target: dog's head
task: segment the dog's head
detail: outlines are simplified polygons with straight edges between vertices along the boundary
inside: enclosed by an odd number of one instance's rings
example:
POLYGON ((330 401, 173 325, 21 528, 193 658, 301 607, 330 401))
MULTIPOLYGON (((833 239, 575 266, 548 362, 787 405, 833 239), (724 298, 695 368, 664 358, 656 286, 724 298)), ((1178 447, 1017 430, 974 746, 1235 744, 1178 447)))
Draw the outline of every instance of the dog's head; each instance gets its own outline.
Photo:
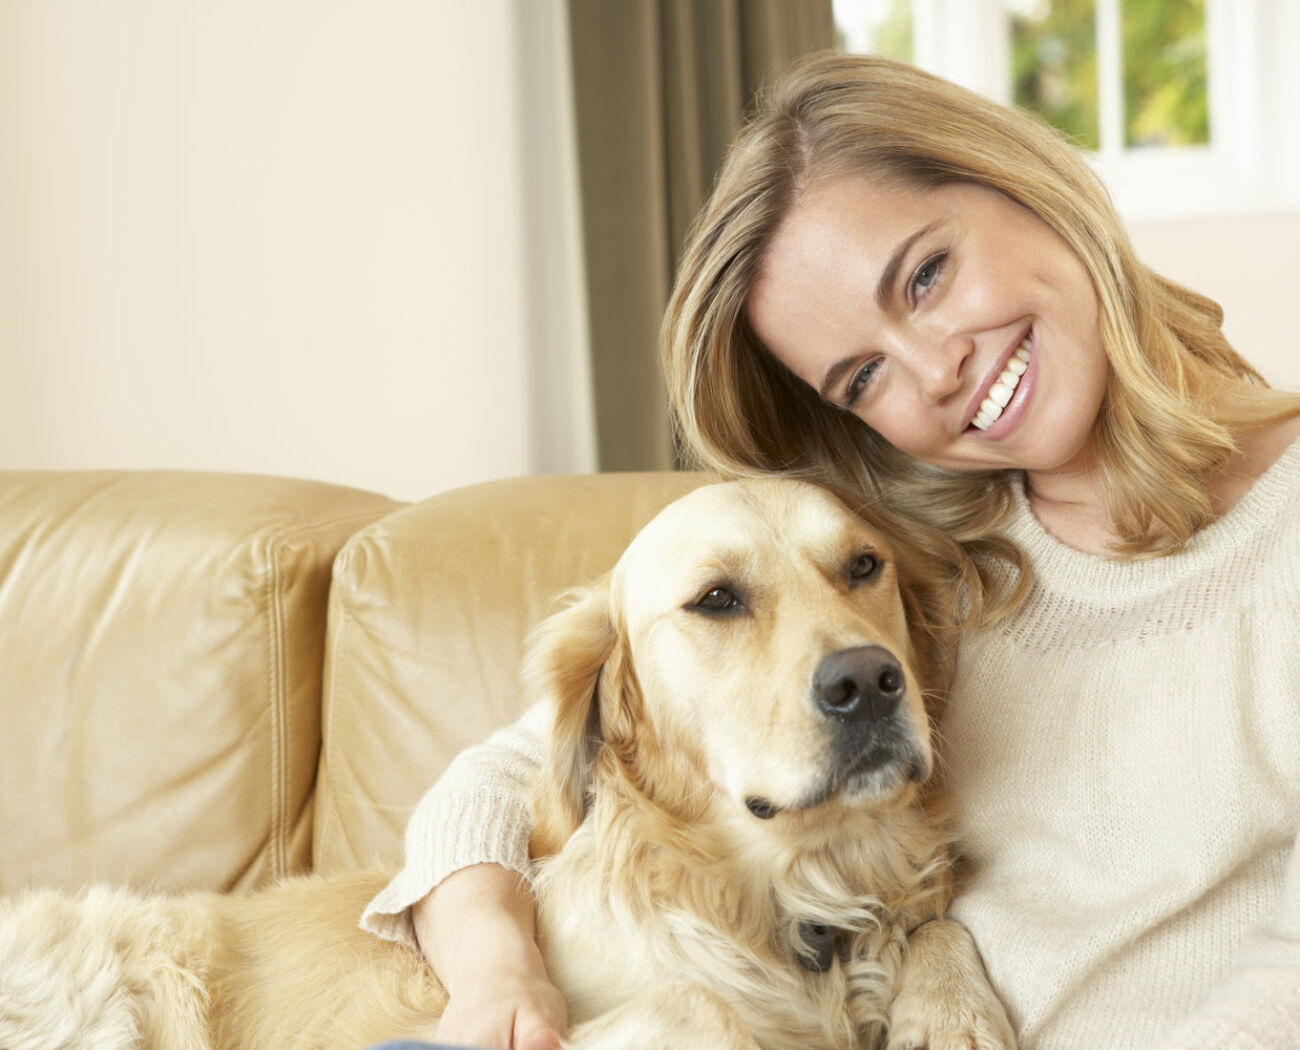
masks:
POLYGON ((889 805, 929 775, 933 761, 925 705, 928 651, 904 602, 908 587, 894 542, 822 487, 790 480, 756 480, 704 486, 666 508, 637 535, 611 573, 541 624, 530 645, 527 673, 534 688, 552 699, 555 720, 544 770, 534 796, 534 856, 556 852, 582 821, 593 774, 617 778, 628 790, 685 820, 728 811, 738 820, 765 821, 841 806, 889 805))

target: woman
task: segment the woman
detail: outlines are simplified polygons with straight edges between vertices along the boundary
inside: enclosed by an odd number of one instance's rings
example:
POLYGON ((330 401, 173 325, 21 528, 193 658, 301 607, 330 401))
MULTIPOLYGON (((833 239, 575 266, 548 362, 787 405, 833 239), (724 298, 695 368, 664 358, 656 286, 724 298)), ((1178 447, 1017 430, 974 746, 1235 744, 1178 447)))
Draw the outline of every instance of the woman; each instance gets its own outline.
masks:
MULTIPOLYGON (((664 330, 665 371, 680 436, 703 466, 733 474, 799 474, 847 486, 908 516, 936 554, 962 562, 968 582, 1013 583, 1018 567, 994 556, 993 536, 1009 537, 1019 552, 1028 594, 1000 621, 975 616, 962 637, 942 734, 969 872, 952 912, 972 930, 1026 1048, 1300 1046, 1300 628, 1300 397, 1270 390, 1224 339, 1217 305, 1156 275, 1138 263, 1103 190, 1080 155, 1035 121, 905 66, 859 56, 825 55, 792 69, 738 139, 683 260, 664 330)), ((565 1014, 531 941, 531 901, 514 872, 526 870, 524 790, 538 758, 539 727, 526 721, 461 759, 417 810, 408 832, 408 867, 367 912, 369 927, 390 936, 415 935, 451 994, 443 1031, 457 1041, 528 1047, 552 1046, 565 1014), (425 836, 452 824, 474 844, 436 853, 425 836)))

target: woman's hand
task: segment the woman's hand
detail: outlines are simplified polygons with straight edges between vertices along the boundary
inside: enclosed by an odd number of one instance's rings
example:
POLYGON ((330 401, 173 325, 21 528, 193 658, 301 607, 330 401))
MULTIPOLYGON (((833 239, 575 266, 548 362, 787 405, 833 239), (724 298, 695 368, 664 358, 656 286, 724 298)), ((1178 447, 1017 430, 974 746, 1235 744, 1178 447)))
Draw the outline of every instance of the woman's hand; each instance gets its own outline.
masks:
POLYGON ((550 983, 535 937, 534 900, 525 882, 516 874, 496 864, 480 864, 454 872, 411 910, 418 944, 446 989, 450 1000, 437 1029, 438 1039, 455 1044, 511 1050, 555 1050, 567 1024, 567 1007, 558 990, 550 983))

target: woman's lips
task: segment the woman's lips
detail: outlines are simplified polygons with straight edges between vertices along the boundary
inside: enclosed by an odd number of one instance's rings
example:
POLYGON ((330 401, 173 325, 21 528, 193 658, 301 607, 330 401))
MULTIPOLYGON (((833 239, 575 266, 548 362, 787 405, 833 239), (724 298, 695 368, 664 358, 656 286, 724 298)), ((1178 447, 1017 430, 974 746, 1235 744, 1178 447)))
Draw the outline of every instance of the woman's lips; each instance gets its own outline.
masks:
POLYGON ((1029 366, 1032 344, 1032 330, 1029 330, 1004 363, 1001 371, 990 385, 970 421, 970 426, 986 432, 1000 419, 1004 411, 1013 398, 1029 366))
POLYGON ((1003 411, 1012 398, 1027 368, 1030 355, 1027 338, 1009 358, 1003 371, 991 387, 972 420, 972 425, 983 431, 987 431, 1001 416, 1003 411))

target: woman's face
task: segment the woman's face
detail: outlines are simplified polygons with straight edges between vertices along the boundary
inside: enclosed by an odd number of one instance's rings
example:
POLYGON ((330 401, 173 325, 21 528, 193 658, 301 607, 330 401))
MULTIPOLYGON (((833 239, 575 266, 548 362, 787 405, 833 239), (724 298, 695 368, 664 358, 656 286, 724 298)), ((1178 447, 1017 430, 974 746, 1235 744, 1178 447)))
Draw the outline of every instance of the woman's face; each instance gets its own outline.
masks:
POLYGON ((827 402, 851 411, 896 447, 933 464, 956 469, 1022 468, 1036 473, 1087 469, 1092 434, 1109 368, 1100 337, 1098 299, 1085 269, 1065 242, 1035 215, 996 192, 967 182, 925 190, 890 189, 863 176, 845 176, 813 184, 800 197, 775 234, 747 307, 750 323, 767 348, 827 402))

